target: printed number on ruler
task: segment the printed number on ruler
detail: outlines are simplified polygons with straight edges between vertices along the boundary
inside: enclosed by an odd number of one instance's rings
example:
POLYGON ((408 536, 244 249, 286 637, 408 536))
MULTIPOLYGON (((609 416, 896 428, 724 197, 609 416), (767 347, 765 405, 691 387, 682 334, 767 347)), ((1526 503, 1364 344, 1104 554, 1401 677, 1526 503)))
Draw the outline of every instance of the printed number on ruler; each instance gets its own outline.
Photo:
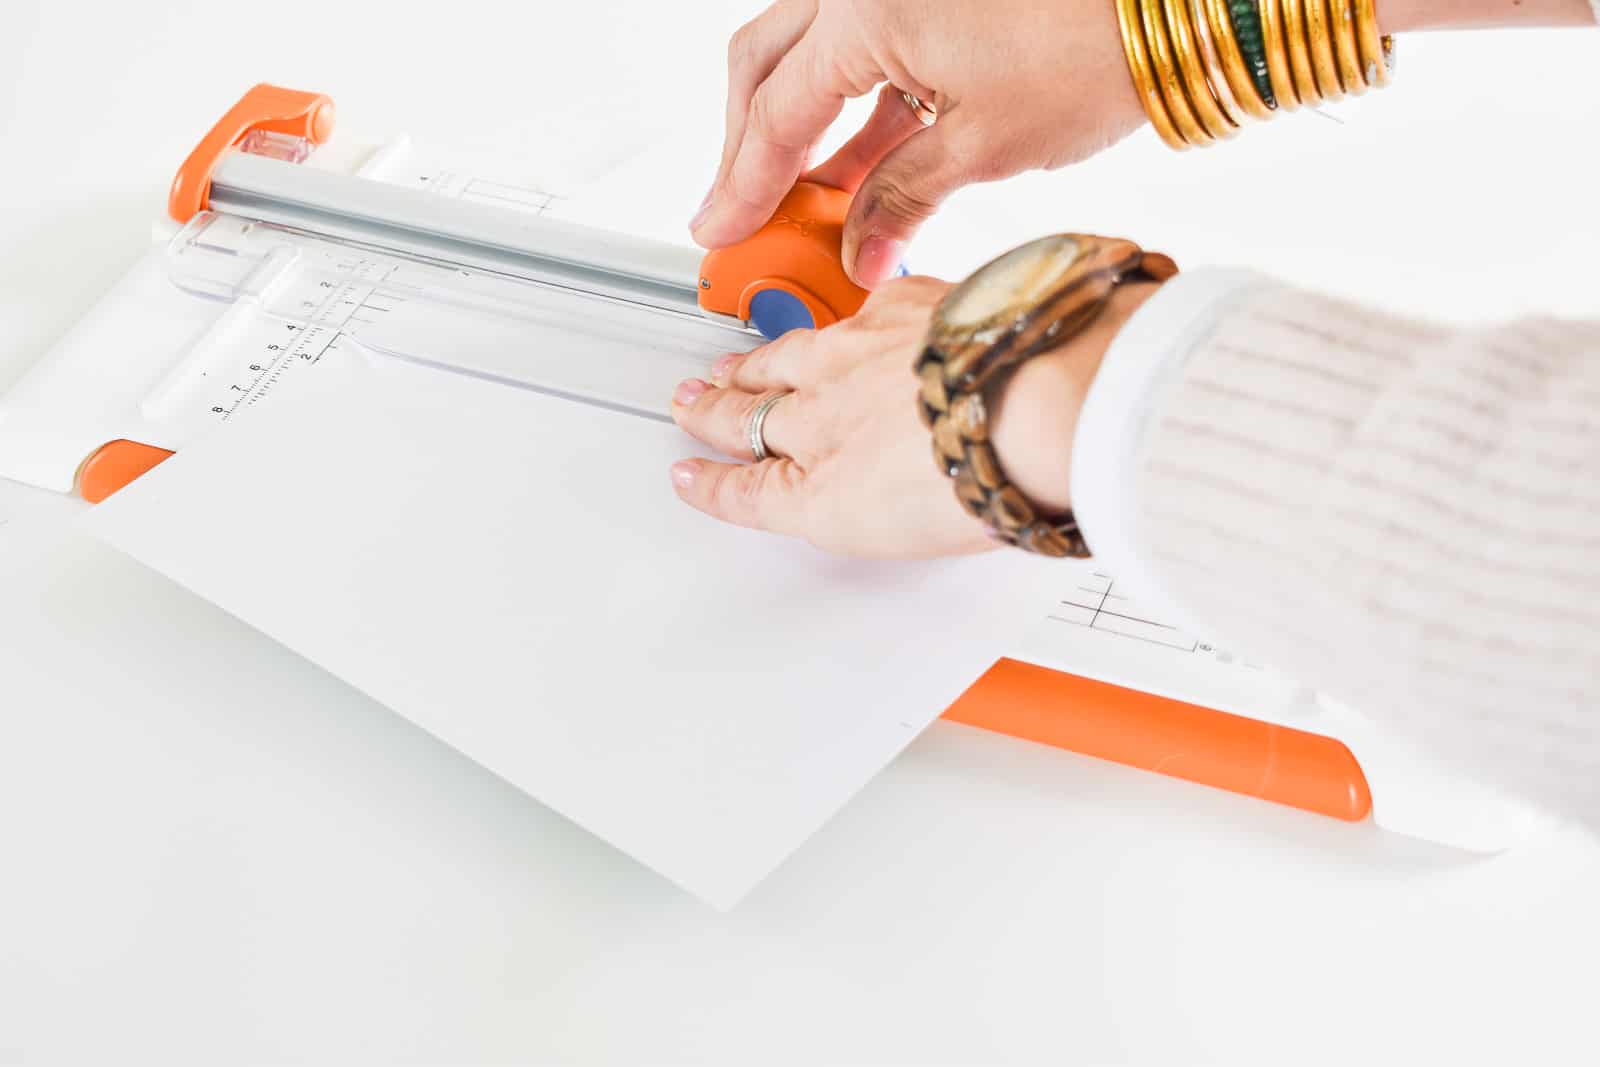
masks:
POLYGON ((340 282, 307 277, 290 282, 293 288, 273 301, 297 309, 304 323, 286 322, 278 316, 260 312, 251 305, 242 303, 234 308, 248 318, 218 338, 230 358, 220 363, 235 368, 214 395, 209 410, 211 417, 225 421, 242 409, 258 403, 280 385, 296 368, 317 363, 347 330, 375 322, 375 317, 389 311, 399 296, 381 292, 381 281, 393 268, 391 263, 368 261, 343 264, 352 276, 371 280, 340 282))

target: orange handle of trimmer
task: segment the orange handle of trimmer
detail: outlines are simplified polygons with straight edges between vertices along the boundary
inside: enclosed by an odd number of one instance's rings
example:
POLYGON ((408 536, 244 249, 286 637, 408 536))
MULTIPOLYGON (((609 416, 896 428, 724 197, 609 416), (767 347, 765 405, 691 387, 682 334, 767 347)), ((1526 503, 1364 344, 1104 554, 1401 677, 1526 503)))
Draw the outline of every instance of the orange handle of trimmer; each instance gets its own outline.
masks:
POLYGON ((843 227, 851 199, 850 193, 814 183, 800 182, 784 197, 770 221, 745 241, 707 253, 702 262, 699 283, 699 303, 702 310, 751 322, 770 337, 794 327, 821 328, 852 315, 869 295, 846 276, 841 255, 843 227))

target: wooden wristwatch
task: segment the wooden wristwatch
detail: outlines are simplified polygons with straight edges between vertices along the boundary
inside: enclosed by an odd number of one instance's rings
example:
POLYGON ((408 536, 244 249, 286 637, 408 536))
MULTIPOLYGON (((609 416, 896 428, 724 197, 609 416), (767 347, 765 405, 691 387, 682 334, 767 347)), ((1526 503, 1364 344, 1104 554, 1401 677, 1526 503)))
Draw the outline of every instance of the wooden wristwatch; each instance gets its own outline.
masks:
POLYGON ((932 429, 935 460, 953 481, 956 496, 964 510, 983 521, 996 538, 1030 551, 1053 557, 1087 557, 1090 553, 1071 512, 1048 514, 1023 495, 1006 477, 990 440, 988 414, 1010 377, 1023 362, 1057 348, 1083 330, 1104 308, 1117 285, 1130 280, 1164 281, 1178 271, 1166 255, 1146 252, 1127 240, 1061 233, 1025 244, 986 264, 946 295, 934 312, 927 339, 914 367, 920 381, 918 406, 925 425, 932 429))

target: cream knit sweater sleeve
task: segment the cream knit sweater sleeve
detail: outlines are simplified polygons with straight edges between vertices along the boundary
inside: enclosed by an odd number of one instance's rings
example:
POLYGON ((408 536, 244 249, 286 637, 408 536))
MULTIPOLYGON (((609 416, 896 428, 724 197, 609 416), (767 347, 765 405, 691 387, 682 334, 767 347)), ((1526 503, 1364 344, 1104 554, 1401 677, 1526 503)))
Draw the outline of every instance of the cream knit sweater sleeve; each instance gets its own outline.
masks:
POLYGON ((1485 329, 1453 328, 1395 317, 1237 272, 1211 271, 1177 278, 1145 305, 1114 344, 1084 412, 1075 447, 1072 495, 1090 545, 1108 568, 1216 638, 1364 711, 1481 778, 1508 785, 1551 807, 1600 825, 1600 324, 1531 318, 1485 329))

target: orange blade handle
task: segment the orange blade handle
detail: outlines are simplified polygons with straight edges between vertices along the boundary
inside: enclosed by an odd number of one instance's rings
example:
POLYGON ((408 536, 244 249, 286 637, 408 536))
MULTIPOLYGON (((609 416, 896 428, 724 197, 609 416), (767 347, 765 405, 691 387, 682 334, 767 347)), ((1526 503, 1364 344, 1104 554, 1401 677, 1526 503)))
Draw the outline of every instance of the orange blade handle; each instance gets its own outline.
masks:
POLYGON ((856 313, 869 294, 850 280, 844 269, 841 252, 843 227, 852 197, 847 192, 810 182, 800 182, 784 197, 770 221, 749 238, 737 244, 709 252, 702 261, 699 285, 699 304, 704 310, 749 321, 753 297, 765 290, 776 290, 797 298, 810 313, 815 328, 822 328, 856 313))

